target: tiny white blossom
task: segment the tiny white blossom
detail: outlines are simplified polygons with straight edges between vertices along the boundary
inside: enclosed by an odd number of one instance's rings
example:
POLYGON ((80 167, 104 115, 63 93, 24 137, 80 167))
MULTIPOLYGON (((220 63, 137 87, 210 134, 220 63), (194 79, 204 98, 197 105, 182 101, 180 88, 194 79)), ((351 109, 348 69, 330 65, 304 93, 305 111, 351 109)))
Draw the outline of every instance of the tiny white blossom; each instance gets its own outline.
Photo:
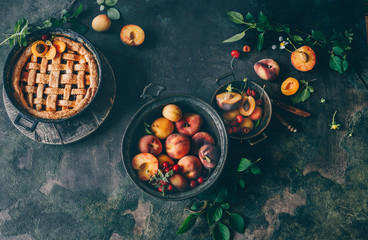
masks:
POLYGON ((277 49, 277 46, 276 45, 272 45, 272 49, 275 50, 277 49))
POLYGON ((280 43, 280 49, 285 49, 287 44, 289 43, 285 41, 284 41, 280 43))
POLYGON ((283 41, 283 36, 279 36, 278 40, 281 42, 283 41))

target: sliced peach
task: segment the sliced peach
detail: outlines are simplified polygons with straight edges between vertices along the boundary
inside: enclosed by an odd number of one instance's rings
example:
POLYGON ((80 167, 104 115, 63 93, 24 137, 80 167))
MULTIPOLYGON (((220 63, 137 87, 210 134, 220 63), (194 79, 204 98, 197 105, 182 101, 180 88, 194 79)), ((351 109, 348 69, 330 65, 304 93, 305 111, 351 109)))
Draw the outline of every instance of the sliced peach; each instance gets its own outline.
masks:
POLYGON ((121 31, 120 34, 121 41, 130 46, 136 46, 140 45, 144 42, 145 38, 145 34, 142 28, 136 25, 130 24, 125 26, 124 26, 121 31))
POLYGON ((289 96, 295 94, 299 88, 299 82, 295 78, 289 77, 282 83, 281 88, 281 92, 285 95, 289 96))
POLYGON ((42 57, 45 56, 48 51, 49 48, 48 47, 45 43, 45 42, 40 40, 35 42, 32 45, 31 50, 33 54, 34 55, 38 57, 42 57))
POLYGON ((52 45, 51 45, 48 51, 45 56, 47 58, 45 59, 51 60, 55 57, 57 52, 55 47, 52 45))
POLYGON ((316 56, 314 51, 308 46, 302 46, 294 51, 291 55, 291 62, 294 67, 298 70, 304 72, 312 70, 315 65, 316 61, 316 56))
POLYGON ((56 51, 60 53, 64 52, 66 48, 66 44, 63 42, 58 40, 54 40, 56 41, 53 41, 53 45, 56 49, 56 51))
POLYGON ((255 108, 256 104, 256 103, 253 97, 252 96, 248 96, 247 101, 241 106, 240 106, 238 110, 239 110, 240 114, 244 116, 248 116, 252 114, 255 108))
POLYGON ((153 155, 149 153, 140 153, 134 157, 132 161, 132 165, 134 169, 138 170, 138 174, 139 178, 143 181, 148 181, 158 170, 159 165, 158 162, 157 158, 153 155))
POLYGON ((162 165, 164 162, 168 162, 170 166, 171 165, 176 163, 167 155, 165 154, 160 154, 157 158, 159 163, 159 167, 161 168, 164 166, 162 165))
POLYGON ((239 108, 239 105, 240 107, 242 101, 242 97, 239 93, 231 92, 222 92, 224 93, 217 94, 216 97, 217 104, 222 110, 227 111, 233 110, 239 108))

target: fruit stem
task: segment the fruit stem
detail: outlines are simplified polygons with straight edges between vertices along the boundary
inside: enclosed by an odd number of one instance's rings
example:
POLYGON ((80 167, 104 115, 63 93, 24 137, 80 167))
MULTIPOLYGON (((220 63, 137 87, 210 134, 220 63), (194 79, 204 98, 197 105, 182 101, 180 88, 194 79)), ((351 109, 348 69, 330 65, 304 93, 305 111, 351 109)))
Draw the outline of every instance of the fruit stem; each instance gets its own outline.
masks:
POLYGON ((230 64, 231 69, 234 70, 233 65, 233 59, 234 61, 235 57, 233 57, 230 64))
POLYGON ((311 82, 316 81, 318 79, 314 79, 307 81, 308 83, 311 82))
POLYGON ((335 111, 333 115, 332 122, 332 124, 335 124, 335 116, 337 113, 337 111, 335 111))

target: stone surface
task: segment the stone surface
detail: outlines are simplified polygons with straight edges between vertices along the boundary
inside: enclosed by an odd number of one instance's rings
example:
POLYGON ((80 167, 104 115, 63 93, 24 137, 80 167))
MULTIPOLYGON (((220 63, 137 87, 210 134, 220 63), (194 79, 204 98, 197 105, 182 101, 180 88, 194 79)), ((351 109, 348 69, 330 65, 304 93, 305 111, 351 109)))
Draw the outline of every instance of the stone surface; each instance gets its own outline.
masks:
MULTIPOLYGON (((263 86, 271 97, 287 103, 291 101, 279 91, 282 80, 289 76, 307 80, 318 78, 312 85, 316 90, 308 101, 295 106, 312 113, 312 118, 304 119, 282 112, 283 116, 297 126, 299 133, 291 134, 273 118, 266 132, 269 139, 251 148, 245 143, 230 142, 228 169, 243 157, 254 160, 261 157, 259 164, 263 174, 248 179, 245 193, 231 210, 245 217, 247 226, 245 233, 233 235, 235 239, 366 239, 368 234, 368 165, 368 107, 368 94, 357 76, 367 83, 366 56, 363 9, 359 0, 319 1, 315 0, 287 1, 239 1, 192 1, 148 0, 144 1, 120 0, 116 6, 123 18, 112 22, 110 30, 105 33, 97 33, 90 29, 86 36, 109 60, 114 70, 117 83, 117 95, 111 114, 106 121, 94 134, 79 142, 64 146, 52 146, 36 143, 19 133, 8 118, 0 97, 0 239, 112 239, 212 239, 205 218, 200 218, 192 230, 180 236, 174 234, 189 213, 182 211, 191 201, 165 202, 146 195, 136 187, 126 174, 121 161, 121 140, 128 122, 135 112, 147 101, 139 98, 144 86, 151 82, 163 85, 167 88, 162 94, 190 94, 209 102, 216 87, 215 78, 229 71, 230 52, 247 44, 256 50, 256 32, 247 32, 246 38, 236 43, 222 44, 223 40, 244 30, 243 26, 230 23, 224 11, 235 10, 244 13, 250 11, 256 16, 260 10, 303 31, 311 29, 328 31, 334 26, 339 30, 352 28, 355 34, 350 68, 355 70, 356 74, 339 75, 329 69, 325 51, 317 49, 317 65, 313 71, 305 73, 298 72, 291 66, 289 52, 271 50, 271 45, 279 42, 276 34, 266 33, 264 47, 260 53, 254 50, 234 61, 236 79, 248 78, 263 86), (280 77, 274 82, 264 82, 253 72, 253 63, 263 58, 274 58, 281 65, 280 77), (127 47, 120 42, 119 33, 122 26, 131 23, 139 25, 146 31, 146 40, 141 47, 127 47), (340 130, 332 131, 329 126, 334 111, 338 111, 336 120, 343 125, 340 130), (319 104, 321 97, 328 101, 324 104, 319 104)), ((49 16, 58 17, 61 10, 69 6, 69 1, 42 0, 0 1, 0 32, 11 32, 15 21, 22 17, 39 24, 49 16)), ((95 1, 77 1, 86 5, 80 19, 88 25, 100 11, 95 1)), ((0 47, 1 60, 11 51, 7 44, 0 47)), ((223 182, 231 181, 230 173, 224 172, 223 182)), ((4 65, 4 59, 0 64, 0 70, 4 65)))

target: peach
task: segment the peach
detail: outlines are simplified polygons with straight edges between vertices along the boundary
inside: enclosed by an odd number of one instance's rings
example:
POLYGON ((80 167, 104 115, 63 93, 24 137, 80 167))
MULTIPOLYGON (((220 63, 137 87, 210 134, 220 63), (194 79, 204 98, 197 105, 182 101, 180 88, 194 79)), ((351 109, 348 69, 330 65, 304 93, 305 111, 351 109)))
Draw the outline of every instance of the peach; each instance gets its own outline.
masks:
POLYGON ((150 153, 154 155, 154 156, 158 156, 161 153, 162 149, 162 145, 160 140, 156 137, 152 135, 145 135, 139 140, 138 147, 140 152, 143 153, 150 153))
POLYGON ((260 107, 259 106, 255 107, 255 108, 251 115, 249 115, 249 119, 254 120, 252 121, 256 121, 261 118, 263 113, 263 109, 260 107))
POLYGON ((253 97, 252 96, 248 96, 247 99, 243 105, 238 108, 240 109, 238 109, 241 115, 246 116, 247 116, 251 115, 255 108, 256 104, 256 103, 253 97))
POLYGON ((282 83, 281 87, 281 91, 284 95, 289 96, 295 94, 299 88, 299 82, 295 78, 289 77, 282 83))
POLYGON ((136 25, 130 24, 125 26, 124 26, 121 31, 120 34, 121 41, 130 46, 138 46, 142 44, 144 42, 145 38, 145 34, 142 28, 136 25))
POLYGON ((220 153, 219 149, 215 146, 211 144, 206 144, 199 149, 199 157, 204 167, 208 169, 212 169, 216 166, 221 154, 220 153))
POLYGON ((275 61, 272 59, 263 59, 254 64, 254 70, 261 79, 269 81, 272 80, 276 79, 280 71, 280 68, 276 61, 275 61))
POLYGON ((200 115, 192 113, 188 113, 184 114, 181 120, 175 123, 176 128, 179 133, 186 135, 191 137, 192 136, 199 131, 202 125, 202 118, 200 115))
POLYGON ((168 104, 170 105, 167 105, 163 108, 162 115, 167 119, 173 122, 177 122, 177 121, 181 120, 182 116, 182 112, 180 108, 176 105, 172 104, 168 104))
POLYGON ((243 119, 242 123, 240 123, 240 127, 242 128, 246 128, 245 127, 249 129, 250 130, 252 130, 254 126, 254 124, 252 120, 246 117, 246 118, 243 119))
POLYGON ((304 72, 309 71, 313 69, 316 63, 316 55, 314 51, 308 46, 302 46, 294 51, 291 55, 291 62, 294 67, 295 68, 300 71, 304 72))
POLYGON ((166 140, 165 145, 167 154, 172 158, 175 159, 179 159, 183 157, 189 153, 190 149, 190 142, 189 138, 185 135, 178 133, 174 133, 176 134, 171 134, 166 140))
POLYGON ((172 184, 178 191, 182 191, 186 190, 188 186, 188 182, 187 181, 182 175, 178 174, 173 174, 169 179, 170 184, 172 184))
POLYGON ((242 101, 242 97, 239 93, 231 92, 224 92, 216 95, 216 100, 217 104, 222 110, 227 111, 233 110, 239 108, 239 105, 240 107, 242 101))
POLYGON ((233 120, 237 117, 236 116, 240 114, 238 109, 234 109, 236 110, 228 111, 223 112, 222 116, 224 120, 233 120))
POLYGON ((139 178, 143 181, 148 181, 158 170, 159 165, 158 162, 157 158, 153 155, 149 153, 140 153, 134 157, 132 161, 132 165, 134 169, 138 170, 138 174, 139 178))
POLYGON ((111 21, 109 17, 105 14, 103 14, 96 16, 93 20, 91 26, 92 24, 92 28, 97 32, 102 32, 106 31, 110 28, 111 24, 111 21))
POLYGON ((202 171, 202 164, 200 160, 196 157, 192 155, 188 155, 180 159, 177 164, 179 165, 183 176, 188 179, 194 179, 200 176, 202 171))
POLYGON ((160 154, 157 158, 159 163, 159 167, 161 168, 164 166, 162 165, 164 162, 168 162, 170 166, 171 165, 176 163, 167 155, 165 154, 160 154))
POLYGON ((192 137, 191 142, 191 152, 195 155, 199 154, 198 153, 198 151, 203 145, 210 144, 215 144, 213 137, 208 133, 206 132, 198 132, 192 137))
POLYGON ((157 137, 160 139, 164 139, 168 137, 169 135, 173 133, 174 129, 174 124, 170 121, 163 117, 160 117, 153 122, 151 126, 151 130, 155 135, 157 137))

